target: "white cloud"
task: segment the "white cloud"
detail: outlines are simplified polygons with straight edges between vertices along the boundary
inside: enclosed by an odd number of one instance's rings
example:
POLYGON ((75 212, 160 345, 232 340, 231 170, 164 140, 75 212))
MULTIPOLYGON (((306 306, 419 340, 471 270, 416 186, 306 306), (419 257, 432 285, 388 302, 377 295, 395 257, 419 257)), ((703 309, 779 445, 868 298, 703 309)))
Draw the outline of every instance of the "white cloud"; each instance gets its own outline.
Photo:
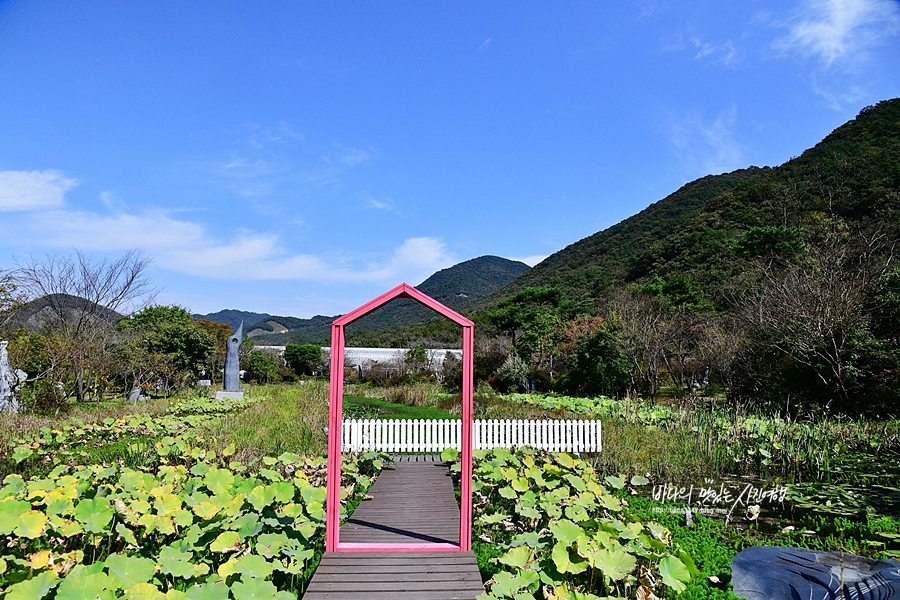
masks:
POLYGON ((867 48, 881 43, 885 37, 896 35, 900 26, 900 4, 895 0, 806 0, 803 5, 785 25, 789 30, 788 34, 775 41, 774 47, 781 52, 796 52, 802 55, 818 58, 826 66, 831 66, 837 61, 854 61, 864 59, 867 48))
POLYGON ((349 166, 353 166, 371 159, 371 152, 350 146, 345 146, 336 143, 332 145, 332 151, 321 158, 327 163, 338 162, 349 166))
POLYGON ((736 50, 733 42, 729 40, 722 44, 718 44, 702 41, 698 38, 693 38, 692 42, 697 50, 694 60, 706 59, 711 62, 723 64, 727 66, 731 64, 734 58, 736 50))
POLYGON ((737 109, 733 105, 730 110, 722 113, 711 121, 696 117, 692 117, 681 119, 671 125, 669 135, 670 142, 680 158, 689 178, 727 172, 746 166, 746 162, 740 147, 734 136, 734 127, 737 109))
POLYGON ((229 239, 216 239, 200 224, 176 218, 162 210, 149 210, 139 213, 113 211, 108 214, 57 208, 25 214, 14 223, 8 220, 0 223, 0 234, 8 243, 53 248, 79 248, 90 251, 113 252, 139 247, 153 258, 157 266, 177 273, 213 279, 242 280, 299 280, 333 283, 393 282, 401 280, 417 283, 434 272, 455 263, 442 241, 427 237, 409 238, 389 253, 364 259, 322 256, 289 252, 278 235, 237 230, 229 239))
POLYGON ((46 171, 0 171, 0 211, 23 211, 63 206, 65 192, 79 184, 76 179, 68 178, 59 172, 54 170, 46 171))
POLYGON ((371 208, 382 210, 395 211, 395 207, 393 201, 389 199, 381 200, 377 200, 371 196, 366 199, 366 205, 371 208))
POLYGON ((550 255, 531 255, 533 256, 519 257, 513 257, 509 260, 519 261, 524 263, 531 267, 533 267, 548 257, 550 255))
POLYGON ((490 44, 492 40, 492 37, 488 37, 479 47, 478 50, 480 51, 486 49, 490 44))

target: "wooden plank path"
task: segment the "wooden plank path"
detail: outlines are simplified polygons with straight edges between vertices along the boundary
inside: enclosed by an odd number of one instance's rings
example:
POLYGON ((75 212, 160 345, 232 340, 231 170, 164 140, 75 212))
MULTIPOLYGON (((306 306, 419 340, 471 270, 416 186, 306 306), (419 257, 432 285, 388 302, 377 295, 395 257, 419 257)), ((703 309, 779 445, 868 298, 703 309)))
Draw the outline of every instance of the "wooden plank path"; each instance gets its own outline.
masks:
MULTIPOLYGON (((365 599, 430 600, 461 599, 471 600, 485 591, 473 552, 436 551, 432 552, 329 552, 324 555, 303 598, 307 600, 365 599)), ((394 458, 397 462, 383 470, 369 492, 373 499, 362 501, 348 521, 340 528, 340 543, 459 543, 459 511, 447 466, 437 456, 405 455, 394 458)))

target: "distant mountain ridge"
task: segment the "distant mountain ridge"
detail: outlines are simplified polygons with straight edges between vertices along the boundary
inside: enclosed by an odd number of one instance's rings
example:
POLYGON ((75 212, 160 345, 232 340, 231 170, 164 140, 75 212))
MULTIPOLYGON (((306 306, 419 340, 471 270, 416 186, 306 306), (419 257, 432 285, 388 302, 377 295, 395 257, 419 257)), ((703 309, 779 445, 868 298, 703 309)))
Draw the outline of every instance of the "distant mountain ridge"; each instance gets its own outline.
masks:
POLYGON ((10 314, 5 327, 11 330, 21 328, 34 332, 40 331, 48 324, 56 324, 61 320, 65 322, 73 322, 80 318, 93 318, 112 324, 122 319, 123 315, 117 312, 93 303, 83 298, 67 294, 59 293, 46 295, 26 303, 14 309, 10 314))
POLYGON ((768 230, 788 236, 792 230, 832 215, 858 225, 879 226, 892 235, 900 237, 900 99, 891 99, 863 109, 857 117, 835 129, 819 143, 782 165, 774 167, 750 167, 729 173, 701 177, 623 221, 565 247, 506 285, 466 307, 466 314, 478 314, 527 287, 548 286, 560 288, 570 300, 590 311, 610 289, 632 283, 649 283, 656 278, 681 277, 701 297, 722 307, 729 287, 745 270, 751 257, 743 249, 750 236, 768 230))
MULTIPOLYGON (((436 272, 416 288, 452 309, 459 311, 473 302, 484 297, 529 270, 529 266, 524 263, 495 256, 481 256, 436 272)), ((307 319, 231 310, 224 310, 216 313, 193 316, 231 324, 235 328, 242 318, 245 323, 245 334, 257 343, 267 345, 283 345, 287 343, 299 343, 318 342, 329 339, 331 323, 337 316, 317 316, 307 319)), ((352 332, 372 332, 421 321, 435 315, 432 311, 412 300, 400 299, 371 313, 349 327, 352 332)))
POLYGON ((265 313, 259 313, 230 309, 226 309, 217 312, 204 315, 196 314, 191 315, 196 319, 206 319, 215 322, 229 324, 234 332, 242 321, 245 325, 245 331, 249 325, 268 320, 272 316, 265 313))

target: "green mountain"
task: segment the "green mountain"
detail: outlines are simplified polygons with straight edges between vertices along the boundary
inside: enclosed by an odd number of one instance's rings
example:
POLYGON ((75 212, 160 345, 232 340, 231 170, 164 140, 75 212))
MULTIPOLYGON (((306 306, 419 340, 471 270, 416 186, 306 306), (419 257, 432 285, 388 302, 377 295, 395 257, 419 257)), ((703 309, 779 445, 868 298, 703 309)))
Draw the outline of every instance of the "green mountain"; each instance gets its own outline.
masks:
POLYGON ((570 245, 480 301, 468 306, 466 313, 476 314, 530 286, 550 286, 562 289, 567 297, 589 311, 609 289, 632 283, 664 285, 674 277, 693 294, 720 306, 730 284, 745 270, 749 260, 781 244, 791 244, 791 236, 800 236, 814 221, 833 216, 861 226, 880 226, 896 236, 900 203, 900 99, 892 99, 861 110, 859 116, 838 128, 814 147, 777 168, 752 167, 725 174, 700 178, 620 223, 570 245))
MULTIPOLYGON (((494 256, 482 256, 458 264, 435 273, 416 288, 452 309, 459 311, 475 301, 484 297, 529 270, 527 264, 494 256)), ((263 319, 244 330, 258 345, 283 345, 287 343, 304 343, 324 341, 330 339, 330 326, 335 317, 317 316, 310 319, 303 319, 268 315, 263 319)), ((400 299, 384 306, 348 327, 347 336, 379 331, 420 322, 434 316, 433 312, 413 300, 400 299)))
POLYGON ((226 323, 230 325, 233 331, 237 329, 242 321, 245 327, 245 332, 252 325, 261 321, 265 321, 272 316, 265 313, 259 313, 230 309, 226 309, 217 312, 204 315, 196 314, 191 315, 195 318, 201 318, 220 323, 226 323))

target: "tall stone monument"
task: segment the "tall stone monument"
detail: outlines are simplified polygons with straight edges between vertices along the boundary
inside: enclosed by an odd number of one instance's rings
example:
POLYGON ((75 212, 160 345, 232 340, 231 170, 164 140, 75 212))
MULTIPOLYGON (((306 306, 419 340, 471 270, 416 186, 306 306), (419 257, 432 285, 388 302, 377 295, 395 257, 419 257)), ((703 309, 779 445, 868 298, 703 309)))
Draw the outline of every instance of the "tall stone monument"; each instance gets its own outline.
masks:
POLYGON ((27 376, 25 373, 19 370, 13 371, 9 362, 7 347, 9 341, 0 341, 0 412, 20 413, 24 407, 20 399, 17 398, 16 393, 27 376))
POLYGON ((240 389, 240 377, 239 350, 242 342, 243 330, 243 320, 238 328, 231 337, 227 341, 223 381, 224 391, 217 392, 216 399, 239 399, 243 398, 243 393, 240 389))

